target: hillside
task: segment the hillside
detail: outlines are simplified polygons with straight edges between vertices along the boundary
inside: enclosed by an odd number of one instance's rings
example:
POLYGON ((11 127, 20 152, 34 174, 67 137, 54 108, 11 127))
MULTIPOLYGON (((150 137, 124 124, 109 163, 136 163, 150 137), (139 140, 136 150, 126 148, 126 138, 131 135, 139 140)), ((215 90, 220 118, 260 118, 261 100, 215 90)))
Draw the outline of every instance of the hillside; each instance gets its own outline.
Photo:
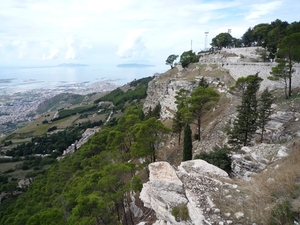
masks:
MULTIPOLYGON (((221 94, 221 99, 216 107, 203 118, 202 142, 193 141, 193 156, 203 152, 211 152, 215 146, 222 146, 227 144, 228 138, 226 131, 230 122, 236 117, 236 106, 242 101, 239 97, 228 92, 230 86, 240 77, 258 73, 264 79, 261 84, 260 92, 267 87, 271 90, 275 98, 271 118, 266 127, 266 133, 263 144, 258 139, 254 141, 252 146, 244 147, 240 152, 232 153, 232 172, 230 178, 218 169, 197 160, 182 163, 178 160, 174 160, 174 153, 171 149, 180 149, 175 137, 161 155, 162 160, 178 166, 173 168, 168 166, 167 162, 154 163, 150 168, 150 181, 144 185, 141 198, 146 206, 155 210, 158 219, 156 224, 163 224, 163 221, 168 221, 172 224, 251 224, 255 222, 259 224, 266 224, 272 213, 279 222, 273 224, 285 224, 284 219, 276 218, 285 214, 299 211, 299 198, 290 195, 299 196, 299 187, 297 181, 300 175, 298 171, 299 138, 300 98, 298 87, 300 67, 296 65, 296 71, 293 75, 293 97, 285 101, 281 84, 266 79, 275 63, 267 63, 259 62, 259 56, 255 54, 254 48, 231 49, 212 54, 207 54, 201 59, 201 65, 190 65, 187 69, 183 69, 179 66, 154 79, 149 85, 148 96, 144 105, 145 110, 160 102, 162 109, 162 119, 166 122, 171 119, 173 114, 176 110, 175 97, 177 91, 181 88, 193 88, 194 82, 204 76, 221 94), (172 207, 186 204, 189 212, 190 221, 175 221, 171 212, 172 207), (172 171, 173 175, 169 177, 164 176, 172 171), (171 190, 165 194, 164 189, 171 190), (290 190, 285 188, 293 188, 294 192, 290 190), (169 207, 162 209, 164 205, 169 207)), ((181 150, 177 151, 177 157, 181 157, 181 150)))
MULTIPOLYGON (((141 225, 152 224, 186 225, 195 224, 292 224, 291 220, 299 221, 300 201, 299 179, 300 175, 299 157, 300 97, 297 86, 299 71, 298 65, 294 77, 293 96, 286 101, 283 91, 277 83, 266 79, 271 68, 275 63, 261 63, 253 48, 225 50, 211 54, 203 53, 199 63, 190 64, 188 68, 183 68, 179 65, 161 74, 135 81, 97 98, 93 98, 89 106, 71 106, 71 102, 76 101, 83 97, 65 95, 57 96, 70 108, 59 110, 70 118, 76 117, 78 128, 80 119, 92 119, 103 110, 106 119, 97 133, 78 148, 73 148, 72 153, 57 162, 53 162, 48 170, 31 169, 26 175, 30 185, 14 189, 14 178, 1 175, 0 224, 137 224, 141 225), (259 139, 259 129, 250 144, 237 151, 230 151, 231 169, 229 173, 201 159, 195 159, 199 154, 204 152, 208 154, 224 147, 228 141, 227 131, 237 114, 236 108, 241 102, 241 97, 230 89, 239 77, 252 75, 258 72, 263 79, 260 91, 265 87, 269 87, 275 99, 271 119, 265 128, 265 136, 263 142, 259 139), (203 77, 208 81, 209 86, 220 94, 220 101, 203 115, 201 127, 201 141, 197 141, 193 135, 193 160, 182 162, 183 144, 178 144, 178 135, 170 130, 177 108, 175 97, 180 89, 194 91, 203 77)), ((191 123, 193 134, 197 133, 196 125, 191 123)), ((33 145, 38 146, 39 142, 37 138, 33 145)), ((71 135, 56 133, 61 137, 71 135)), ((50 139, 50 133, 46 134, 46 140, 50 139)), ((27 156, 30 163, 36 162, 27 156)), ((52 151, 55 146, 48 144, 52 151)))

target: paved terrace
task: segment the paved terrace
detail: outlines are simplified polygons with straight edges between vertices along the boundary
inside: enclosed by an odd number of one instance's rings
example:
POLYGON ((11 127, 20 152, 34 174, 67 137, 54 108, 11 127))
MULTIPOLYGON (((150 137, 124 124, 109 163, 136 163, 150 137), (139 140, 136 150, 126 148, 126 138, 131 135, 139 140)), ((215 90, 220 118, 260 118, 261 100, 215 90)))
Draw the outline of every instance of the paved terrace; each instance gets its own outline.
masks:
MULTIPOLYGON (((283 81, 280 82, 276 81, 271 81, 266 77, 270 76, 271 68, 277 64, 274 62, 254 62, 259 56, 255 54, 255 49, 258 47, 249 47, 247 48, 240 48, 226 49, 222 50, 218 53, 210 54, 205 57, 199 59, 200 63, 204 63, 208 64, 213 63, 219 64, 219 66, 224 68, 228 70, 231 75, 235 80, 241 77, 245 77, 249 75, 255 74, 259 71, 259 76, 264 79, 261 84, 260 90, 263 91, 267 86, 269 89, 280 88, 284 87, 283 81), (232 53, 229 56, 228 53, 232 53), (228 56, 224 56, 227 54, 228 56)), ((300 64, 295 64, 294 67, 295 71, 292 77, 292 88, 300 87, 300 64)))

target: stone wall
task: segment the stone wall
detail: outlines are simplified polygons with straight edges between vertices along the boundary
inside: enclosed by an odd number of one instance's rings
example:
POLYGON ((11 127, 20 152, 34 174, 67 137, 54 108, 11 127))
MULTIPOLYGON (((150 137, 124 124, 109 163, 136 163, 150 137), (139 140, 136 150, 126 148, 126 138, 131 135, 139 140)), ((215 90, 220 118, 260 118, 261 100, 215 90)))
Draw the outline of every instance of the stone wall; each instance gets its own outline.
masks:
MULTIPOLYGON (((270 76, 270 74, 272 67, 276 66, 276 63, 249 63, 242 62, 238 63, 227 63, 222 66, 227 69, 228 69, 231 76, 236 80, 240 77, 246 77, 246 76, 255 74, 258 72, 260 77, 264 79, 263 80, 260 87, 260 91, 264 90, 267 86, 270 90, 277 88, 284 88, 284 84, 281 80, 281 82, 277 81, 272 81, 266 78, 270 76)), ((293 67, 295 68, 295 73, 293 73, 292 78, 292 88, 300 87, 300 68, 299 64, 297 64, 293 67)))
MULTIPOLYGON (((280 82, 276 81, 271 81, 267 78, 270 74, 272 67, 278 65, 274 62, 261 62, 261 61, 255 51, 256 47, 250 47, 248 48, 242 48, 222 49, 221 51, 213 53, 206 53, 202 54, 199 60, 200 64, 218 64, 219 66, 229 70, 230 75, 236 80, 240 77, 245 77, 249 75, 253 75, 259 72, 259 76, 264 79, 261 84, 260 91, 264 90, 267 86, 271 90, 275 88, 283 88, 284 86, 283 81, 280 82)), ((300 64, 295 64, 294 67, 295 71, 292 77, 292 88, 300 87, 300 64)))

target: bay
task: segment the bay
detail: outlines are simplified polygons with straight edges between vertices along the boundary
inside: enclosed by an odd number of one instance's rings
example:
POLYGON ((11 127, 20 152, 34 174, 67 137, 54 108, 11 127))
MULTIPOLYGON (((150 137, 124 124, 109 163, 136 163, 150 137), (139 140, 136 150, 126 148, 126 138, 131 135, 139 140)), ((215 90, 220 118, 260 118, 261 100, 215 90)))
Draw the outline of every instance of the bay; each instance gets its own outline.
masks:
POLYGON ((97 82, 105 81, 115 83, 119 85, 125 84, 135 79, 139 79, 145 77, 152 76, 156 73, 163 73, 169 68, 164 65, 152 67, 122 67, 103 65, 93 65, 91 66, 83 66, 61 67, 57 66, 51 67, 0 67, 0 91, 3 93, 11 93, 27 91, 34 89, 54 89, 63 86, 78 84, 81 85, 88 85, 97 82))

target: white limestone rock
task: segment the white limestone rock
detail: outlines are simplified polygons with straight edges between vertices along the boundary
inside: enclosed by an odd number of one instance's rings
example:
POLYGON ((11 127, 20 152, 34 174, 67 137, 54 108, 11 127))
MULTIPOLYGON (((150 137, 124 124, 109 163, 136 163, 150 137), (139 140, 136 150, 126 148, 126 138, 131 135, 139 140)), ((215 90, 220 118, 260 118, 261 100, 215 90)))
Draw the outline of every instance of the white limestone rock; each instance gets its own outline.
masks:
POLYGON ((244 213, 242 212, 236 212, 235 215, 236 219, 240 219, 244 217, 244 213))
POLYGON ((277 155, 278 158, 282 158, 288 156, 288 153, 286 152, 284 147, 281 147, 278 152, 277 155))
MULTIPOLYGON (((161 75, 156 77, 151 81, 150 81, 148 85, 147 96, 143 108, 143 112, 148 112, 151 107, 152 111, 159 102, 161 106, 161 110, 160 115, 162 120, 174 118, 173 117, 177 109, 175 102, 176 101, 175 97, 180 89, 192 90, 196 87, 197 83, 185 80, 184 81, 184 77, 177 79, 163 78, 167 75, 161 75)), ((183 73, 184 72, 178 72, 183 73)), ((180 76, 182 75, 177 75, 180 76)))
POLYGON ((182 204, 186 205, 188 201, 185 196, 183 185, 181 181, 177 176, 174 169, 169 163, 165 162, 156 162, 149 165, 150 177, 147 183, 143 184, 143 188, 140 194, 140 199, 144 202, 144 206, 153 209, 156 213, 157 220, 168 221, 172 224, 179 224, 171 214, 172 207, 182 204))
POLYGON ((213 165, 206 162, 206 161, 199 159, 195 160, 193 160, 182 162, 178 168, 180 172, 184 173, 189 174, 196 177, 201 176, 217 177, 218 178, 222 177, 223 178, 228 178, 228 174, 223 170, 213 165))

